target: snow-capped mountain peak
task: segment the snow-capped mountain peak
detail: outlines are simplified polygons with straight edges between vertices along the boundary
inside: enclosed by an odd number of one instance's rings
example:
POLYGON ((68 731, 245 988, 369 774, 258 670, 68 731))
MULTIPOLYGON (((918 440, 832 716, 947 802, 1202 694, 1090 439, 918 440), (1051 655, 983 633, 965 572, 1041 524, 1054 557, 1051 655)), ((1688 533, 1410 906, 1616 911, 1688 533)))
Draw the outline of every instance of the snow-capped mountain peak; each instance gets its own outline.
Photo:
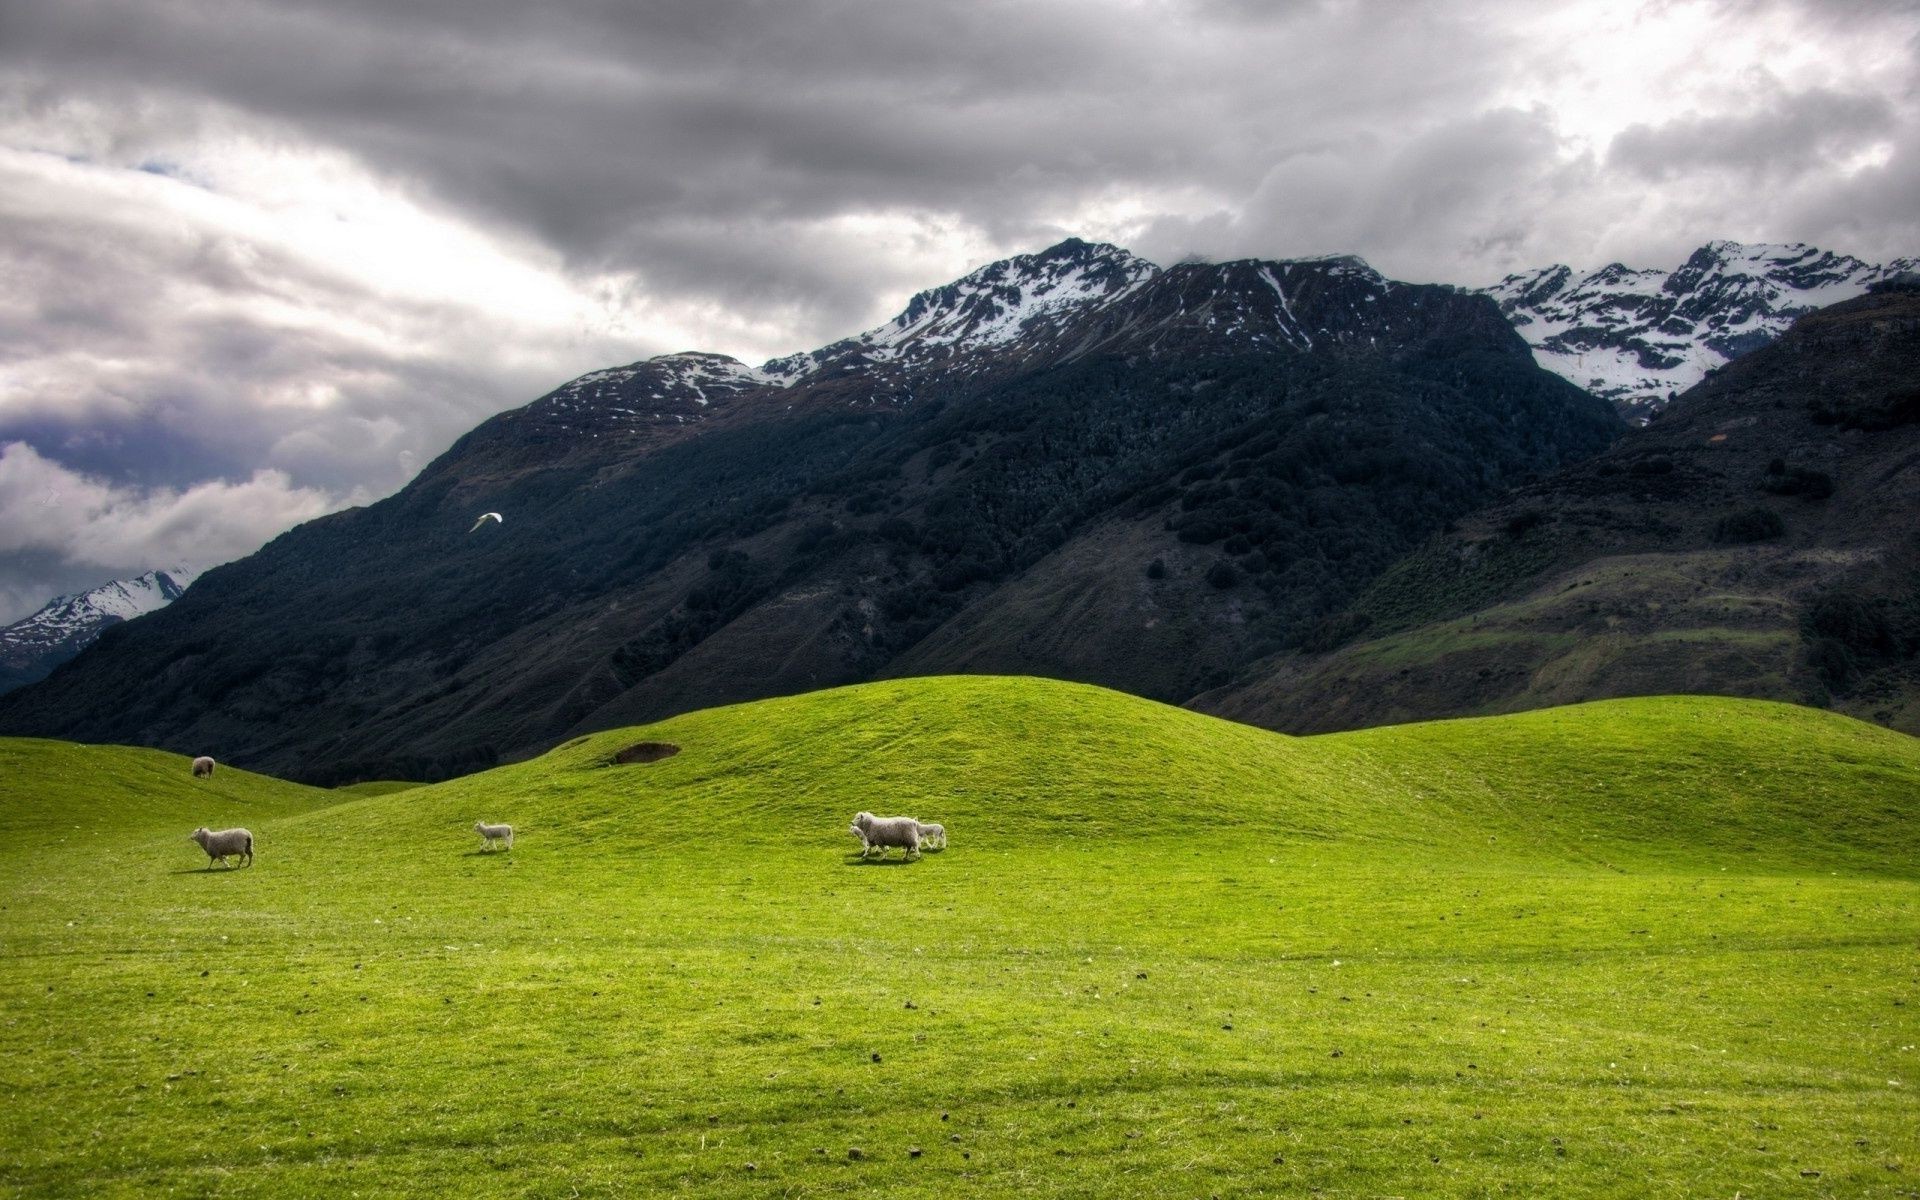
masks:
POLYGON ((1668 395, 1692 386, 1714 367, 1773 340, 1801 315, 1863 293, 1871 283, 1914 270, 1914 259, 1904 259, 1880 266, 1801 244, 1750 244, 1722 240, 1705 243, 1674 270, 1638 269, 1616 263, 1584 273, 1562 265, 1511 275, 1485 290, 1534 349, 1537 362, 1581 387, 1615 402, 1627 416, 1643 418, 1663 405, 1668 395))
POLYGON ((1041 336, 1093 306, 1118 299, 1160 273, 1156 265, 1116 246, 1068 239, 1045 250, 990 263, 957 280, 916 294, 898 315, 878 327, 814 351, 767 362, 761 372, 784 381, 797 380, 832 365, 883 364, 905 368, 923 366, 1041 336))
POLYGON ((993 346, 1018 338, 1033 319, 1118 296, 1157 274, 1158 266, 1116 247, 1070 239, 1041 252, 997 261, 949 284, 917 294, 894 320, 860 337, 877 347, 897 348, 918 341, 931 345, 993 346))
POLYGON ((176 566, 121 580, 115 580, 81 593, 56 597, 35 613, 0 630, 0 692, 42 678, 56 666, 77 655, 109 626, 160 609, 179 597, 202 572, 200 568, 176 566))

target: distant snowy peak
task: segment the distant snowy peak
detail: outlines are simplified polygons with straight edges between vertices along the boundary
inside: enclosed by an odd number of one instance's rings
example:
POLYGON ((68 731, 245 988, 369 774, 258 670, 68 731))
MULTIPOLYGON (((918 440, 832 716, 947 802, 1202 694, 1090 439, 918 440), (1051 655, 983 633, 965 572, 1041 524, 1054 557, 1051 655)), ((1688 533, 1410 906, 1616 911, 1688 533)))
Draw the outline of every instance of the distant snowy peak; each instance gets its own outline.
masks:
POLYGON ((113 581, 76 596, 59 598, 41 612, 45 613, 63 605, 75 614, 101 614, 126 619, 159 609, 179 597, 201 572, 196 568, 177 567, 149 572, 131 579, 113 581))
POLYGON ((91 644, 109 626, 160 609, 179 597, 201 572, 198 568, 178 566, 104 584, 83 593, 57 597, 35 613, 0 630, 0 692, 38 679, 91 644))
POLYGON ((1915 270, 1915 259, 1903 259, 1881 266, 1800 244, 1754 244, 1718 241, 1700 247, 1676 270, 1634 269, 1618 263, 1584 274, 1562 265, 1509 276, 1483 292, 1492 297, 1535 351, 1537 362, 1581 387, 1614 402, 1628 417, 1643 417, 1726 361, 1773 341, 1798 316, 1863 293, 1872 283, 1915 270))

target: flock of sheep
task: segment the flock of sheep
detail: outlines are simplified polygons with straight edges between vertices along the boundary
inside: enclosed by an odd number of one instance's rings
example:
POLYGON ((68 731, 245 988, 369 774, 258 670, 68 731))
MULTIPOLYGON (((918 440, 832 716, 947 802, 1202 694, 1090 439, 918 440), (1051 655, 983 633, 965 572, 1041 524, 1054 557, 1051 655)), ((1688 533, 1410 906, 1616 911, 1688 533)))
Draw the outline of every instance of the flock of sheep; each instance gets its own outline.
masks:
MULTIPOLYGON (((923 822, 911 817, 879 817, 863 810, 855 816, 848 830, 861 841, 861 859, 865 859, 876 850, 884 857, 888 848, 900 847, 905 858, 917 858, 923 849, 944 850, 947 844, 946 828, 940 823, 923 822)), ((243 827, 214 831, 202 826, 189 836, 209 857, 209 870, 215 862, 230 867, 229 858, 242 859, 247 867, 253 863, 253 835, 243 827)), ((513 846, 514 830, 511 824, 493 824, 482 821, 475 823, 474 830, 481 836, 483 850, 491 851, 498 843, 510 851, 513 846)), ((216 764, 211 757, 201 756, 192 761, 192 773, 195 778, 212 778, 216 764)))

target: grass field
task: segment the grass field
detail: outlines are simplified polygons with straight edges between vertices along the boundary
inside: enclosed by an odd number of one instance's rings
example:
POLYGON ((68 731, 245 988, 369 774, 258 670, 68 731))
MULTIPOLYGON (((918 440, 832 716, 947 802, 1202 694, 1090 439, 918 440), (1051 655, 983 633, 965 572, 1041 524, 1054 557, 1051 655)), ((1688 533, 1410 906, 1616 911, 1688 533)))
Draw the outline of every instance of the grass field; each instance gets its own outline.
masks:
POLYGON ((183 758, 145 751, 0 740, 0 1189, 23 1195, 287 1194, 1256 1196, 1913 1196, 1920 1188, 1920 741, 1823 712, 1761 702, 1665 697, 1296 740, 1091 688, 1028 679, 894 681, 708 712, 574 741, 537 760, 434 786, 357 797, 231 771, 195 782, 183 758), (952 848, 914 862, 860 863, 845 825, 858 808, 944 821, 952 848), (187 831, 243 823, 257 835, 256 867, 211 871, 187 831), (481 853, 476 819, 516 824, 513 852, 481 853), (643 740, 681 748, 656 762, 611 766, 616 751, 643 740))

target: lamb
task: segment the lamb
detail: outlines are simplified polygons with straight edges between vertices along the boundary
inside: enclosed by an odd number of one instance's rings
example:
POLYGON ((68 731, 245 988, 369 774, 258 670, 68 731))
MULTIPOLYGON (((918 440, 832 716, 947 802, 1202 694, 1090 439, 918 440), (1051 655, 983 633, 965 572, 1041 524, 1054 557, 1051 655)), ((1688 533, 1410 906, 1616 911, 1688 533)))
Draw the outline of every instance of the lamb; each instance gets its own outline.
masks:
POLYGON ((939 823, 917 822, 919 835, 923 846, 928 849, 945 850, 947 843, 947 836, 943 825, 939 823))
POLYGON ((225 866, 228 856, 243 857, 247 866, 251 866, 253 862, 253 835, 243 827, 217 831, 211 831, 201 826, 190 835, 190 839, 198 844, 210 857, 209 869, 217 859, 225 866))
POLYGON ((192 775, 196 778, 212 778, 216 765, 215 760, 207 755, 194 758, 191 765, 192 775))
POLYGON ((506 849, 511 850, 513 845, 513 827, 509 824, 490 824, 483 822, 475 822, 474 830, 483 838, 483 849, 492 849, 495 841, 503 841, 506 849))
POLYGON ((857 814, 849 828, 863 840, 861 857, 865 858, 873 849, 878 848, 883 858, 888 847, 900 846, 910 858, 918 856, 921 842, 920 825, 913 817, 877 817, 873 814, 864 811, 857 814))

